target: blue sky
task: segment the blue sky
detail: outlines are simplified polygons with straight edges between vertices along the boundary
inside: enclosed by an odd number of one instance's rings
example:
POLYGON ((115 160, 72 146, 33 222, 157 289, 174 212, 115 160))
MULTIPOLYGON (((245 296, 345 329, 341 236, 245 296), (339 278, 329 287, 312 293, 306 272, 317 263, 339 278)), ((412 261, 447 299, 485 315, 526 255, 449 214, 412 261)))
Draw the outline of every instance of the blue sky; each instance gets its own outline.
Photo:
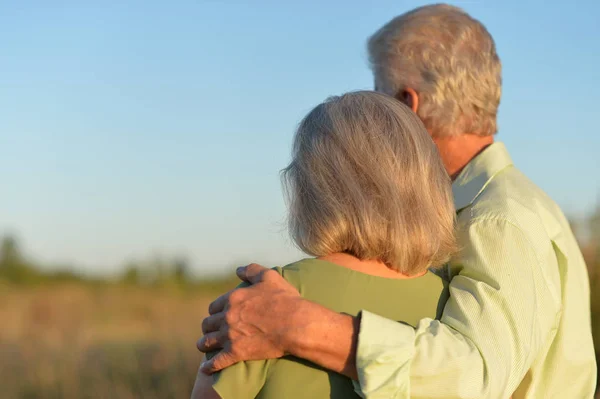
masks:
MULTIPOLYGON (((284 225, 285 209, 279 184, 279 170, 287 164, 294 127, 309 109, 330 95, 373 86, 366 59, 365 39, 386 21, 425 2, 400 1, 356 2, 347 1, 303 2, 248 1, 94 2, 0 2, 0 232, 14 232, 32 257, 48 264, 70 263, 92 272, 115 272, 127 259, 180 255, 188 256, 197 273, 214 273, 232 265, 256 261, 272 265, 288 262, 301 256, 290 244, 284 225)), ((571 214, 580 215, 591 209, 600 197, 600 137, 596 123, 600 101, 600 53, 599 2, 483 1, 454 2, 485 23, 495 39, 504 69, 503 99, 500 109, 498 139, 506 143, 517 165, 571 214)))

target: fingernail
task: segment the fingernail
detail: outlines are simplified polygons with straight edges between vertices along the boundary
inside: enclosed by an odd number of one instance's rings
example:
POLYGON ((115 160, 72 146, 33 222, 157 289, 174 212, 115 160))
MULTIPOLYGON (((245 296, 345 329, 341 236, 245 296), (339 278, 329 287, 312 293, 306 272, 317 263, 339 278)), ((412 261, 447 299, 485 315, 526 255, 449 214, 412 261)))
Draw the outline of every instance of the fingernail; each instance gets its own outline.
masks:
POLYGON ((243 271, 244 267, 242 266, 241 266, 236 269, 236 273, 241 273, 243 271))

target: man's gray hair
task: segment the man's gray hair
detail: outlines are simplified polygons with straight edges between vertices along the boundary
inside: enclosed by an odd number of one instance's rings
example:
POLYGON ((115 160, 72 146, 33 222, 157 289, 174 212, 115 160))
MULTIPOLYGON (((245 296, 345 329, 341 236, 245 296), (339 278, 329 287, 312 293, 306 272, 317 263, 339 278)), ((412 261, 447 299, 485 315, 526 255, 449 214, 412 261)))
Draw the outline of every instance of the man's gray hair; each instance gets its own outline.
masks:
POLYGON ((376 90, 397 97, 407 88, 412 88, 419 94, 418 114, 434 137, 450 136, 465 133, 486 136, 495 134, 497 130, 497 113, 501 95, 501 65, 492 37, 483 25, 458 7, 442 4, 421 7, 394 18, 373 35, 368 41, 369 60, 375 77, 376 90))
POLYGON ((428 267, 442 265, 455 249, 454 224, 455 213, 449 178, 436 147, 420 119, 406 106, 392 97, 377 92, 355 92, 329 99, 312 110, 301 122, 295 136, 291 163, 282 174, 289 205, 289 225, 291 235, 298 247, 310 255, 323 256, 340 252, 349 253, 361 259, 379 260, 395 270, 408 274, 424 272, 428 267))

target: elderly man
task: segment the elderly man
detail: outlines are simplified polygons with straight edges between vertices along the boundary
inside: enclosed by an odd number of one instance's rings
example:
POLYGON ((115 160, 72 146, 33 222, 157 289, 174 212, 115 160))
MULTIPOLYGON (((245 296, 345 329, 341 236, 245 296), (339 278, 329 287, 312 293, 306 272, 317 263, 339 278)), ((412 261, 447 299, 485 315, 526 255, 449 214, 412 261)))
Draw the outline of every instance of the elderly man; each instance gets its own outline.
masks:
POLYGON ((204 336, 197 344, 202 351, 221 349, 220 353, 202 367, 208 373, 243 360, 274 358, 288 353, 354 378, 357 392, 366 398, 509 398, 591 398, 595 389, 596 369, 591 333, 588 275, 582 256, 567 222, 559 207, 515 167, 502 143, 493 143, 501 91, 501 66, 493 40, 483 25, 458 8, 439 4, 415 9, 390 21, 369 39, 368 47, 377 90, 393 96, 410 106, 423 120, 438 148, 448 173, 452 176, 460 251, 442 271, 450 281, 450 296, 440 320, 423 319, 416 328, 363 311, 359 318, 337 313, 305 300, 275 272, 255 265, 240 269, 237 274, 254 285, 225 295, 211 304, 210 315, 203 323, 204 336))

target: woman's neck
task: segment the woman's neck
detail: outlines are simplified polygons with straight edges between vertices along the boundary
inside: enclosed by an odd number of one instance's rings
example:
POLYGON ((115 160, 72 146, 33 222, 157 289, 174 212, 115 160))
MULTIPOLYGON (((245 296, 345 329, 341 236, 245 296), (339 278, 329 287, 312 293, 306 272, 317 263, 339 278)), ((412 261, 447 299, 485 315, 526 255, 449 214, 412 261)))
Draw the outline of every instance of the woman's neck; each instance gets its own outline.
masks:
POLYGON ((344 253, 336 253, 319 257, 318 259, 331 262, 340 266, 366 274, 380 277, 396 279, 406 279, 418 277, 425 275, 426 271, 422 273, 413 275, 407 275, 392 269, 387 266, 382 262, 377 260, 361 260, 354 256, 344 253))

